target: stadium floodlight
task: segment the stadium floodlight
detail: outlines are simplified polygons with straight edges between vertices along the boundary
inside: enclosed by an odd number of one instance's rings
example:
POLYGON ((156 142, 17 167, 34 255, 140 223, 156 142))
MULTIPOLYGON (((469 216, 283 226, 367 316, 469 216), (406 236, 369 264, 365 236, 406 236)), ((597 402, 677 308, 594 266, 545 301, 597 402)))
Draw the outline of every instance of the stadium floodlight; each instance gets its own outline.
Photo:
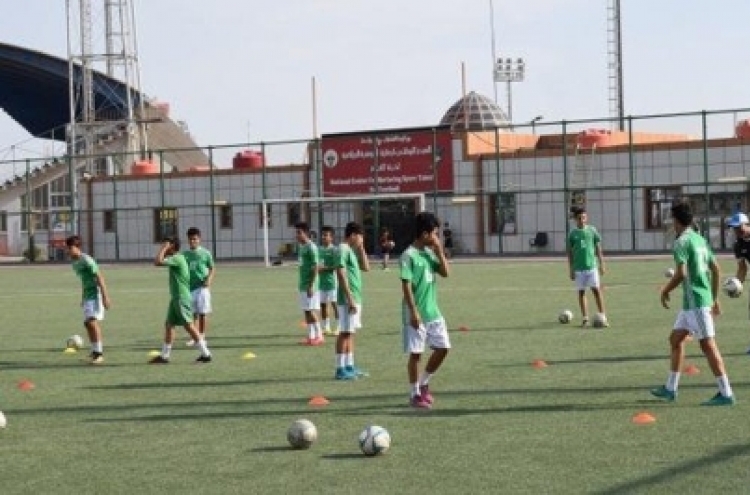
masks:
POLYGON ((509 121, 512 123, 512 83, 517 82, 523 82, 525 74, 525 62, 521 57, 514 60, 511 58, 504 58, 500 57, 496 61, 494 69, 494 78, 495 82, 505 82, 507 90, 507 112, 509 121))
POLYGON ((335 197, 315 197, 266 199, 261 202, 261 216, 263 236, 264 256, 264 261, 266 266, 272 266, 269 242, 269 227, 270 223, 269 206, 275 204, 317 204, 348 203, 401 200, 415 200, 417 212, 425 211, 426 207, 426 199, 424 193, 393 193, 391 194, 374 194, 358 195, 335 197))

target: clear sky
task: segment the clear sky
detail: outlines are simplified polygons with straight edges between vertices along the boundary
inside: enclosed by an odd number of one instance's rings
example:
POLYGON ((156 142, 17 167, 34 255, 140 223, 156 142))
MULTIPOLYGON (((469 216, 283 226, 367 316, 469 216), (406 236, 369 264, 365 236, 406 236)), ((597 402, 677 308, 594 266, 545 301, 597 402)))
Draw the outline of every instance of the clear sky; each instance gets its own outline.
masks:
MULTIPOLYGON (((200 145, 307 138, 312 135, 311 77, 316 76, 318 87, 318 128, 321 133, 437 124, 446 109, 462 95, 460 63, 465 62, 468 88, 493 98, 491 21, 495 20, 497 53, 526 59, 526 80, 514 86, 513 121, 526 122, 540 114, 547 120, 608 117, 607 14, 605 0, 494 0, 495 19, 490 18, 490 0, 136 0, 143 89, 147 94, 171 103, 173 118, 185 121, 200 145)), ((750 107, 750 1, 622 0, 626 114, 636 114, 750 107)), ((29 0, 22 2, 6 1, 0 11, 0 41, 66 57, 65 1, 29 0)), ((0 111, 0 159, 9 158, 6 149, 29 138, 28 133, 0 111)), ((669 123, 660 123, 653 130, 670 131, 669 123)), ((731 122, 721 134, 731 135, 731 122)), ((505 106, 502 86, 499 103, 505 106)))

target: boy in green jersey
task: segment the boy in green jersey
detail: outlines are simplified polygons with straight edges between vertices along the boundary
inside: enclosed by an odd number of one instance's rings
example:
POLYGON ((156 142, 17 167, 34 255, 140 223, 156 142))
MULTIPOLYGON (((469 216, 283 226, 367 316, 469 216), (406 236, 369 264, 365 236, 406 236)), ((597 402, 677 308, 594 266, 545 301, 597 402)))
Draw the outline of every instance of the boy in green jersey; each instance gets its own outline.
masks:
POLYGON ((339 331, 332 331, 329 310, 332 310, 333 316, 339 321, 336 302, 337 298, 337 279, 335 262, 336 262, 338 248, 334 244, 334 229, 330 226, 323 226, 321 229, 321 245, 319 249, 321 264, 319 270, 319 294, 323 332, 327 335, 338 335, 339 331))
POLYGON ((183 253, 180 253, 180 241, 177 237, 166 239, 161 246, 155 258, 155 266, 167 266, 169 270, 169 279, 170 301, 165 322, 165 336, 161 354, 150 360, 150 364, 169 364, 171 351, 175 338, 174 326, 183 326, 195 343, 201 353, 195 363, 208 363, 212 361, 212 356, 203 337, 196 329, 193 320, 192 302, 189 283, 190 273, 187 261, 183 253))
MULTIPOLYGON (((215 274, 215 267, 213 258, 210 252, 201 245, 201 233, 198 228, 192 227, 187 230, 187 236, 190 249, 183 252, 188 264, 190 275, 189 287, 190 287, 194 320, 197 324, 197 331, 206 339, 207 317, 212 311, 210 290, 215 274)), ((186 343, 190 346, 195 345, 196 341, 191 340, 186 343)))
POLYGON ((340 320, 340 332, 337 338, 335 354, 336 363, 335 380, 351 380, 368 374, 354 366, 354 336, 361 327, 362 305, 362 283, 361 272, 366 272, 370 270, 369 261, 364 246, 364 231, 361 225, 355 222, 349 222, 345 228, 345 240, 338 248, 335 262, 338 285, 337 303, 340 320))
POLYGON ((449 265, 439 237, 439 220, 431 212, 421 212, 415 216, 413 243, 400 256, 400 273, 403 297, 403 336, 404 350, 410 354, 407 367, 410 386, 410 403, 414 408, 431 409, 434 400, 428 385, 429 380, 442 364, 451 346, 446 323, 437 304, 436 274, 447 278, 449 274, 449 265), (419 377, 419 363, 426 344, 433 350, 423 373, 419 377))
POLYGON ((66 245, 69 256, 73 260, 72 267, 82 282, 82 296, 81 305, 83 310, 84 324, 87 331, 91 347, 91 364, 102 364, 104 360, 101 328, 99 323, 104 317, 104 310, 109 309, 111 303, 105 281, 102 273, 93 257, 81 252, 81 240, 79 236, 75 235, 66 239, 66 245))
POLYGON ((320 258, 317 246, 311 239, 309 227, 306 222, 300 222, 295 225, 298 247, 299 275, 298 289, 299 293, 299 303, 304 315, 308 331, 308 338, 300 343, 304 345, 317 346, 324 344, 324 338, 316 311, 320 310, 319 293, 319 279, 318 274, 320 258))
POLYGON ((600 236, 595 227, 588 225, 588 218, 585 209, 581 207, 575 207, 573 212, 576 223, 576 227, 571 230, 568 236, 567 247, 569 271, 570 280, 575 281, 582 318, 582 326, 587 326, 589 322, 586 289, 590 288, 594 296, 604 326, 609 326, 607 322, 603 293, 600 288, 600 276, 604 275, 606 271, 600 236))
POLYGON ((692 229, 693 215, 689 205, 685 203, 678 203, 671 208, 675 231, 677 235, 673 249, 673 254, 676 265, 673 276, 660 292, 662 306, 668 309, 670 292, 681 285, 683 290, 683 309, 679 312, 669 339, 671 350, 671 365, 669 374, 665 385, 651 391, 654 396, 669 401, 676 400, 679 380, 685 353, 685 346, 688 336, 694 336, 699 342, 701 348, 716 379, 719 391, 714 397, 701 404, 709 406, 731 405, 736 402, 726 373, 722 357, 714 338, 715 334, 713 318, 721 313, 718 297, 720 270, 716 260, 704 238, 692 229))

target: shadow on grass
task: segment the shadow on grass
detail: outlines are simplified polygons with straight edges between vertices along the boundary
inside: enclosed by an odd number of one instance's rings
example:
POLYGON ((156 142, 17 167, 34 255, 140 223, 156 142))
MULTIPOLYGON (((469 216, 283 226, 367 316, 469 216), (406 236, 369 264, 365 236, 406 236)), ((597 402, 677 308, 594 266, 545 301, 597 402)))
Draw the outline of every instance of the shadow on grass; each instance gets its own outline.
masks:
POLYGON ((706 471, 714 465, 723 463, 738 456, 750 456, 750 444, 727 446, 713 453, 663 469, 661 472, 630 481, 615 485, 609 488, 594 492, 598 495, 616 495, 630 493, 639 493, 648 489, 653 489, 674 479, 681 477, 686 473, 694 474, 706 471))
POLYGON ((278 445, 280 446, 257 447, 250 450, 250 452, 259 453, 285 452, 290 452, 301 451, 305 449, 294 449, 288 445, 284 446, 278 445))
POLYGON ((359 460, 368 458, 361 453, 336 453, 334 454, 325 454, 321 456, 322 459, 331 460, 356 459, 359 460))

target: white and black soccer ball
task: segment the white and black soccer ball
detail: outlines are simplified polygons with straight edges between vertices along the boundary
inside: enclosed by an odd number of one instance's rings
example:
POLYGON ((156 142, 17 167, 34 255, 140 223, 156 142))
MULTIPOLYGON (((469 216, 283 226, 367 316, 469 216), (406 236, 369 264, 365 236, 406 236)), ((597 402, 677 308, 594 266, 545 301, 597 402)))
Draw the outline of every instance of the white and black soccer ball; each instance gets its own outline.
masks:
POLYGON ((362 452, 367 456, 374 456, 385 453, 389 449, 391 440, 388 432, 384 427, 373 425, 369 425, 359 434, 359 445, 362 452))
POLYGON ((4 414, 0 411, 0 429, 2 429, 6 428, 7 424, 7 420, 4 414))
POLYGON ((69 337, 66 342, 66 348, 77 349, 75 350, 81 349, 84 345, 84 341, 81 336, 76 334, 69 337))
POLYGON ((743 286, 741 282, 735 277, 729 277, 724 281, 722 285, 722 289, 727 296, 731 298, 736 298, 741 296, 743 290, 743 286))
POLYGON ((287 432, 287 440, 292 447, 296 449, 308 449, 317 439, 317 428, 312 422, 306 419, 298 419, 291 424, 287 432))
POLYGON ((573 318, 573 314, 571 310, 565 310, 561 311, 558 316, 558 321, 563 324, 566 324, 571 322, 573 318))
POLYGON ((608 326, 608 321, 606 315, 603 313, 596 313, 593 318, 592 321, 592 326, 595 328, 604 328, 608 326))
POLYGON ((665 270, 664 274, 665 278, 670 279, 674 276, 675 272, 676 271, 672 268, 669 268, 665 270))

